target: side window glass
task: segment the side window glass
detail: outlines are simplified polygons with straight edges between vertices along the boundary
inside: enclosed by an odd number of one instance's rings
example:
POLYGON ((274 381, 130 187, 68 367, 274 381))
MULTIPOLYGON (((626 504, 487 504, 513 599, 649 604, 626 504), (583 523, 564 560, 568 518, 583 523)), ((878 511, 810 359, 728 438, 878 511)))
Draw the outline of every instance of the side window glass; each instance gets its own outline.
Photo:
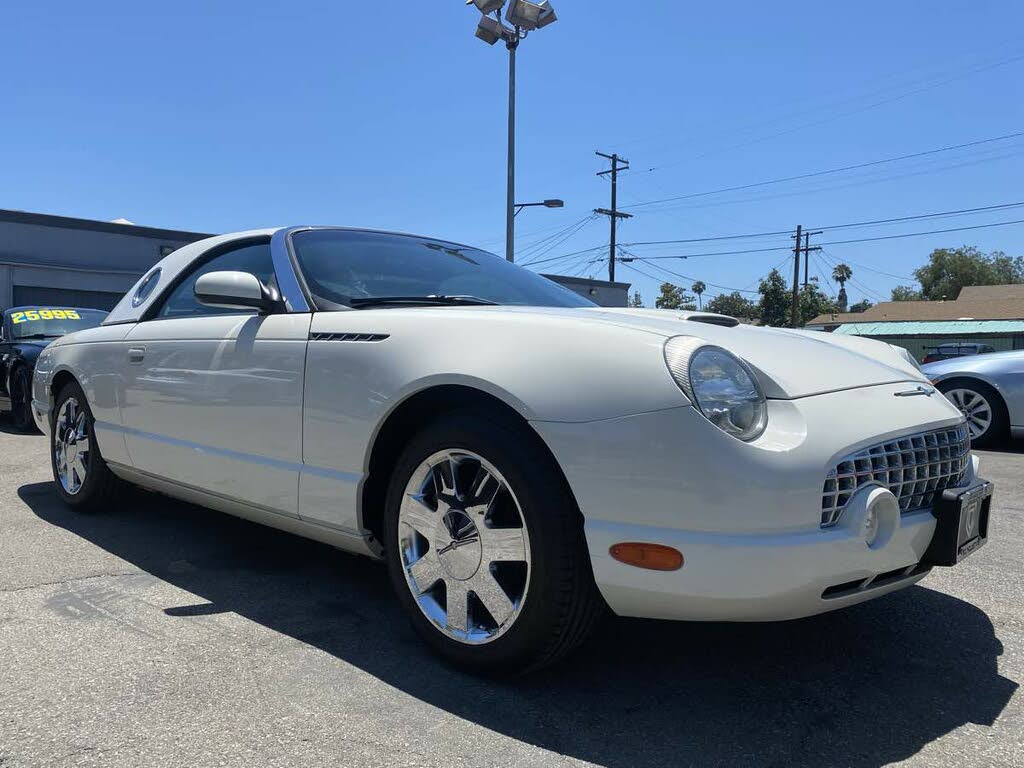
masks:
POLYGON ((241 271, 253 274, 266 284, 273 287, 277 286, 269 242, 243 247, 221 254, 197 268, 184 279, 166 298, 154 316, 158 318, 177 318, 232 314, 255 314, 255 310, 249 312, 239 309, 209 307, 198 302, 194 293, 195 283, 202 275, 217 271, 241 271))

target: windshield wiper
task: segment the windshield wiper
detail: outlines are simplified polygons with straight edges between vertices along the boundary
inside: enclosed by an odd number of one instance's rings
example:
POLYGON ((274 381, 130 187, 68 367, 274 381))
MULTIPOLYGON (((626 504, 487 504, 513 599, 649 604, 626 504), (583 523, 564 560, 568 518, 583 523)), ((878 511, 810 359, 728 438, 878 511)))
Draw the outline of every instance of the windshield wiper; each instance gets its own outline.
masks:
POLYGON ((355 308, 364 308, 378 306, 398 305, 449 306, 478 306, 497 305, 497 302, 466 295, 449 296, 441 295, 428 295, 426 296, 389 296, 362 298, 354 298, 349 301, 349 305, 355 308))
POLYGON ((43 340, 51 338, 55 339, 60 338, 61 334, 50 334, 37 333, 33 334, 27 334, 16 338, 15 340, 43 340))

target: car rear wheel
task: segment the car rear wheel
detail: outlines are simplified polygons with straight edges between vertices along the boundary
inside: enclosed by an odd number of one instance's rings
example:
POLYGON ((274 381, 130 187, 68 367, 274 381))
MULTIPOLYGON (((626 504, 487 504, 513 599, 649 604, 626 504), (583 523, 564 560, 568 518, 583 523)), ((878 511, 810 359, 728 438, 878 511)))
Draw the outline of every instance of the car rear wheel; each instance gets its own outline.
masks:
POLYGON ((581 516, 563 477, 525 429, 485 413, 466 411, 445 416, 412 439, 396 465, 387 493, 385 531, 389 572, 398 597, 419 634, 444 658, 462 667, 483 673, 515 675, 550 664, 583 642, 602 613, 603 603, 594 583, 583 532, 581 516))
POLYGON ((77 383, 68 383, 57 396, 51 432, 51 464, 57 493, 66 504, 83 511, 95 511, 105 507, 114 501, 123 484, 111 471, 101 455, 95 438, 94 427, 95 422, 83 391, 77 383))
POLYGON ((983 448, 997 444, 1005 438, 1009 425, 1008 414, 1004 403, 998 392, 983 382, 966 379, 955 379, 939 383, 939 390, 964 414, 970 434, 972 447, 983 448))
POLYGON ((14 372, 11 382, 11 421, 15 429, 24 432, 30 432, 36 430, 31 410, 31 375, 28 369, 22 365, 14 372))

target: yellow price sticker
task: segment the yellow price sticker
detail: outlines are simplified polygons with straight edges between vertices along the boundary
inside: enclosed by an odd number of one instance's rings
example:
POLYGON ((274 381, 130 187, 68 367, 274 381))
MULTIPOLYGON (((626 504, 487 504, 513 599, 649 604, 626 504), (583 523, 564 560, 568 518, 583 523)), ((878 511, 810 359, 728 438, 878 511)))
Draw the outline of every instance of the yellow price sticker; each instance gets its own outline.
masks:
POLYGON ((74 310, 55 309, 47 308, 48 309, 29 310, 21 311, 12 313, 11 318, 12 324, 18 324, 30 321, 49 320, 81 320, 80 314, 74 310))

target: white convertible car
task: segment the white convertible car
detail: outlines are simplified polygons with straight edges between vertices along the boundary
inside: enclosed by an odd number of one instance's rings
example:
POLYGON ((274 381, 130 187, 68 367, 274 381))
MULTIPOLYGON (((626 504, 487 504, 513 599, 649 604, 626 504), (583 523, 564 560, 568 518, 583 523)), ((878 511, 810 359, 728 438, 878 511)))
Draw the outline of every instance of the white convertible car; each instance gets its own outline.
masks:
POLYGON ((218 236, 183 248, 168 256, 139 281, 99 327, 64 337, 43 351, 35 368, 32 407, 38 426, 49 433, 56 490, 66 503, 82 510, 102 509, 126 482, 387 561, 398 597, 418 631, 444 657, 472 669, 515 673, 550 663, 581 642, 607 605, 618 615, 674 619, 754 621, 792 619, 847 606, 914 584, 936 565, 953 565, 987 541, 991 485, 978 478, 962 414, 931 387, 908 355, 884 343, 844 336, 744 326, 725 316, 688 312, 599 308, 550 281, 477 249, 428 238, 341 228, 301 227, 218 236))

